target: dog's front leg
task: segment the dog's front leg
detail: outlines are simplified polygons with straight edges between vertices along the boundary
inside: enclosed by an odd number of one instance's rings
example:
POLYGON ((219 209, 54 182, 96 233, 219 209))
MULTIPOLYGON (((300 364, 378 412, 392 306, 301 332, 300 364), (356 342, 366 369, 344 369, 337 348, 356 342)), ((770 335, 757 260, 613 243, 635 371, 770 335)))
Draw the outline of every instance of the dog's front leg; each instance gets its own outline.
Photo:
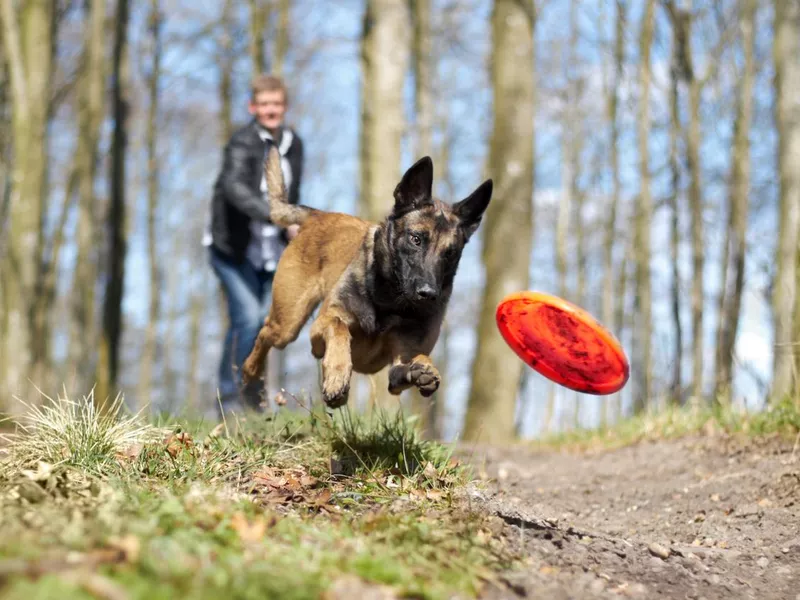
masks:
POLYGON ((339 408, 347 403, 352 372, 351 337, 347 315, 338 308, 332 307, 322 313, 313 324, 311 332, 312 351, 318 358, 322 357, 323 383, 323 399, 329 408, 339 408))
POLYGON ((423 397, 429 397, 438 389, 441 379, 438 369, 432 364, 431 360, 427 355, 419 354, 406 363, 398 358, 390 369, 388 373, 390 394, 397 395, 412 386, 416 386, 423 397))

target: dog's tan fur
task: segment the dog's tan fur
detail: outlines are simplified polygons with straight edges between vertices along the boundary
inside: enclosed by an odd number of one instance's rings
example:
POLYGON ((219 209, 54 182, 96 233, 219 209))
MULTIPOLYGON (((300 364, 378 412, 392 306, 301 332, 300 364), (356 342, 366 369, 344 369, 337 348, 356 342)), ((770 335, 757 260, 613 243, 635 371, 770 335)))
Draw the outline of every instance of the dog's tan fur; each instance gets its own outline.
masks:
MULTIPOLYGON (((287 204, 278 151, 272 147, 264 164, 272 219, 278 226, 300 225, 299 233, 286 248, 279 262, 273 284, 273 297, 270 312, 243 367, 243 380, 246 385, 263 375, 266 356, 271 347, 282 349, 295 340, 316 307, 321 303, 321 310, 311 329, 312 355, 322 361, 324 401, 333 408, 346 404, 352 371, 372 375, 391 363, 389 393, 396 394, 416 385, 424 396, 432 395, 440 384, 440 375, 428 356, 437 341, 444 313, 443 309, 420 319, 421 326, 412 335, 405 319, 384 314, 375 324, 374 310, 367 299, 352 290, 365 289, 367 279, 375 268, 376 232, 381 225, 342 213, 329 212, 287 204)), ((401 217, 418 230, 427 228, 432 233, 437 221, 452 227, 453 215, 449 206, 434 200, 430 205, 401 217)), ((441 233, 435 241, 442 251, 454 243, 453 232, 440 227, 441 233)))

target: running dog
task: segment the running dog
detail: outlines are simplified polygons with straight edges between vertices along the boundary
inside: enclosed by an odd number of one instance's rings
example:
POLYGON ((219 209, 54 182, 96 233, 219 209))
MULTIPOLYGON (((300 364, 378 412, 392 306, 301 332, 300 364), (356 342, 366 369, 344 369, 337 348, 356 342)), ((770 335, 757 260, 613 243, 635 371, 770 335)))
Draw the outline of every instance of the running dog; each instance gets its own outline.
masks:
POLYGON ((394 190, 394 206, 383 222, 375 223, 342 213, 324 211, 288 203, 277 149, 273 146, 269 151, 264 165, 272 221, 282 228, 297 224, 301 229, 282 254, 274 277, 271 310, 242 369, 244 385, 263 376, 270 347, 282 349, 295 340, 317 306, 323 304, 310 332, 313 357, 322 361, 323 399, 331 409, 347 404, 352 372, 372 375, 389 365, 389 392, 395 396, 415 385, 423 397, 430 397, 440 385, 440 374, 429 358, 439 334, 464 246, 477 229, 492 197, 493 180, 487 179, 466 198, 451 205, 432 197, 433 163, 429 157, 422 158, 407 170, 394 190))

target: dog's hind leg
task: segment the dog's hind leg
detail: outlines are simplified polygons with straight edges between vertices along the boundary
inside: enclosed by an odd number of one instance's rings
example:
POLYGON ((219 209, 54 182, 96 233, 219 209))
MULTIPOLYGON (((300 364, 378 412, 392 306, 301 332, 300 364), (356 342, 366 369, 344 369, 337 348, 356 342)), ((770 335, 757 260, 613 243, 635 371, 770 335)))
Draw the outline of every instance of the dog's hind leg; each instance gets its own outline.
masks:
POLYGON ((313 324, 311 331, 312 352, 317 359, 322 358, 323 383, 322 388, 324 402, 331 408, 339 408, 347 403, 352 372, 351 337, 348 314, 334 306, 328 306, 320 315, 313 324))
POLYGON ((321 291, 315 287, 308 287, 298 294, 296 289, 276 287, 272 305, 269 314, 256 339, 255 343, 242 368, 242 378, 245 385, 261 377, 266 367, 266 357, 271 347, 282 349, 292 342, 296 340, 304 325, 321 299, 321 291))

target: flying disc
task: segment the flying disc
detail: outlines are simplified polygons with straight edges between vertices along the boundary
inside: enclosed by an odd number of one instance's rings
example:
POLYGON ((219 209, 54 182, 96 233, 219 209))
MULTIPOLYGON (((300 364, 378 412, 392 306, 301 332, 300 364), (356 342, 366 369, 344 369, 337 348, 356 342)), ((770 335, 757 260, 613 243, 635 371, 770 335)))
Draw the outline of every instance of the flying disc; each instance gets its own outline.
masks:
POLYGON ((571 390, 594 395, 606 395, 620 390, 627 382, 630 370, 628 360, 621 345, 611 333, 585 310, 561 298, 544 293, 526 291, 510 294, 497 305, 496 320, 499 331, 506 342, 522 361, 547 378, 571 390))

